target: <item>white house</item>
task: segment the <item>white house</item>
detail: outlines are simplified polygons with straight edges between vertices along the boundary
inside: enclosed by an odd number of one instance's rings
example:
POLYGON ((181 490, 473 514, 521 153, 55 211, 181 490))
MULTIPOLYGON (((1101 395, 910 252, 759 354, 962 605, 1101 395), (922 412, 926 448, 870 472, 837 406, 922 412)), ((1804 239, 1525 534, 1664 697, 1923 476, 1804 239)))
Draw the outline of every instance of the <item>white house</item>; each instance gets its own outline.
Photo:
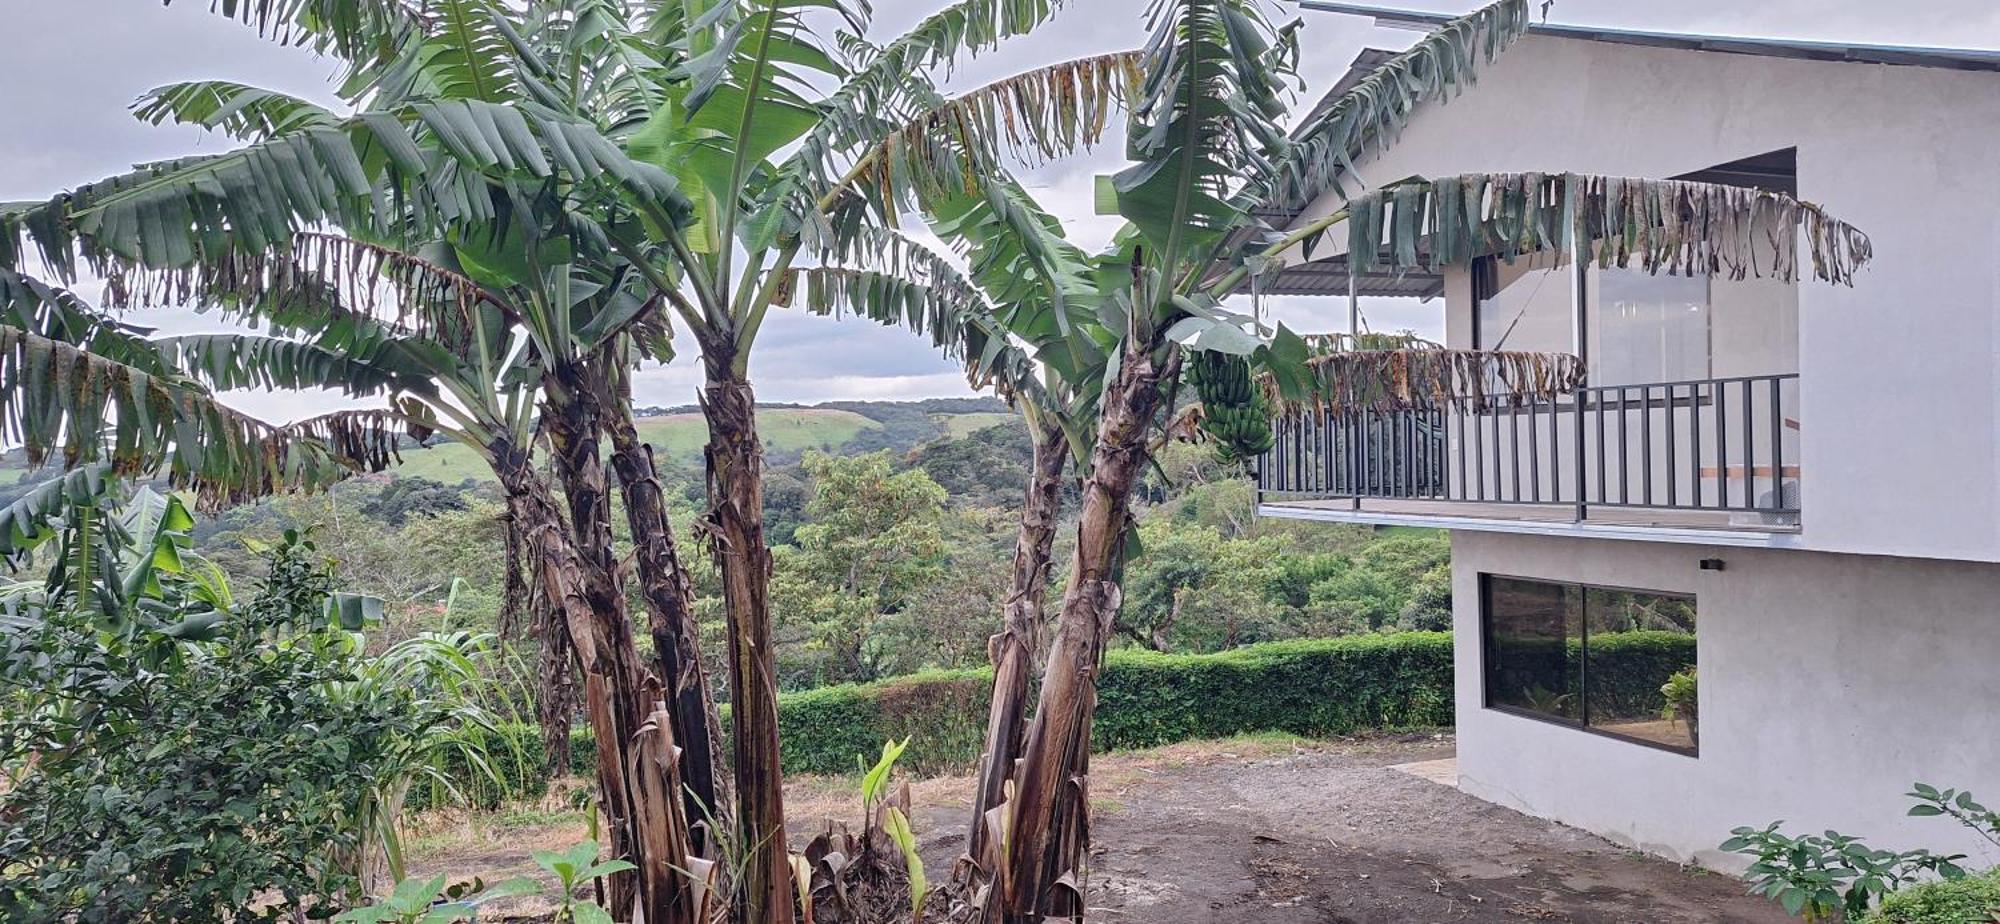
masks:
MULTIPOLYGON (((1538 25, 1450 102, 1427 104, 1388 148, 1359 165, 1365 183, 1475 172, 1560 172, 1696 179, 1792 192, 1867 232, 1876 255, 1851 286, 1665 276, 1533 260, 1356 279, 1356 295, 1436 298, 1449 347, 1579 352, 1591 370, 1582 393, 1520 407, 1345 414, 1281 428, 1279 444, 1259 464, 1260 514, 1274 518, 1448 528, 1453 544, 1459 786, 1471 794, 1668 857, 1729 868, 1739 862, 1715 849, 1734 826, 1785 819, 1793 830, 1842 829, 1881 847, 1950 847, 1993 865, 2000 853, 1945 820, 1905 817, 1914 780, 2000 798, 2000 209, 2000 52, 1839 45, 1538 25), (1660 686, 1692 667, 1698 696, 1693 716, 1665 711, 1660 686)), ((1319 262, 1291 266, 1263 291, 1350 298, 1344 256, 1319 253, 1319 262)), ((1306 9, 1374 17, 1378 25, 1429 29, 1444 16, 1307 0, 1306 9)), ((1291 218, 1295 226, 1338 206, 1330 195, 1291 218)), ((1388 56, 1365 52, 1351 81, 1388 56)))

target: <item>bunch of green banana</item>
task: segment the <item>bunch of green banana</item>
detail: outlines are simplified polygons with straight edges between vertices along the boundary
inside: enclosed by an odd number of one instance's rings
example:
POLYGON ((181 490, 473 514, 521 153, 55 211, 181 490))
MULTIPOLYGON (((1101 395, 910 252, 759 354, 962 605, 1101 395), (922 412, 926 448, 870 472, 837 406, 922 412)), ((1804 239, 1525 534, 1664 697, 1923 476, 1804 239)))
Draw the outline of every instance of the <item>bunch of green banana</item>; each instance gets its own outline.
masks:
POLYGON ((1230 463, 1256 456, 1268 450, 1273 442, 1270 402, 1261 386, 1253 378, 1249 363, 1244 358, 1217 352, 1204 351, 1191 354, 1186 361, 1187 382, 1195 388, 1203 409, 1200 427, 1215 443, 1218 460, 1230 463))

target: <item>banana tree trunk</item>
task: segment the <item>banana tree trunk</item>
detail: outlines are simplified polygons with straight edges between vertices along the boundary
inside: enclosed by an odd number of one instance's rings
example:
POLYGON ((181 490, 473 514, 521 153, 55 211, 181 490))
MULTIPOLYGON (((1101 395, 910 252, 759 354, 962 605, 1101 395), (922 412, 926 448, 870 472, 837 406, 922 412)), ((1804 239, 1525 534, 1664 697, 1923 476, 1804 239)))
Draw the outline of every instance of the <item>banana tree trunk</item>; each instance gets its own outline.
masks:
POLYGON ((543 737, 546 774, 551 778, 569 773, 573 764, 571 741, 573 723, 579 701, 576 676, 575 646, 563 615, 544 598, 532 603, 533 631, 538 642, 537 671, 539 682, 537 714, 543 737))
POLYGON ((660 728, 653 715, 660 710, 660 688, 647 675, 637 655, 623 603, 606 573, 584 559, 548 485, 533 471, 524 447, 499 447, 495 469, 507 493, 509 513, 519 529, 549 606, 567 625, 582 672, 585 713, 596 739, 598 791, 615 855, 635 862, 637 870, 612 876, 610 911, 621 922, 640 914, 648 924, 695 924, 692 884, 675 869, 688 867, 687 827, 675 794, 679 787, 670 730, 660 728))
POLYGON ((611 464, 618 479, 635 550, 635 558, 661 678, 669 700, 673 737, 683 747, 680 764, 687 816, 697 828, 695 850, 702 855, 711 844, 706 832, 710 818, 720 824, 729 814, 718 798, 717 768, 721 765, 719 719, 701 656, 690 583, 680 559, 650 446, 640 442, 632 416, 626 382, 621 379, 618 391, 601 404, 605 426, 612 442, 611 464))
POLYGON ((522 529, 508 516, 506 524, 504 608, 499 618, 501 639, 509 639, 522 630, 524 615, 529 636, 536 640, 536 711, 544 746, 544 776, 551 778, 567 773, 572 764, 571 730, 577 706, 577 696, 573 649, 566 624, 537 588, 531 588, 528 573, 531 566, 522 529))
POLYGON ((1118 580, 1133 490, 1148 461, 1148 435, 1160 398, 1161 373, 1143 345, 1126 353, 1118 375, 1100 399, 1101 417, 1083 494, 1072 574, 1063 600, 1057 634, 1047 662, 1036 712, 1022 749, 1003 862, 985 908, 986 921, 1025 924, 1051 918, 1082 919, 1089 802, 1087 778, 1097 673, 1121 598, 1118 580))
POLYGON ((1031 474, 1019 522, 1008 591, 1003 604, 1003 630, 989 640, 989 650, 995 672, 983 754, 968 838, 968 864, 981 880, 991 879, 1002 858, 989 855, 997 825, 988 826, 988 812, 1004 804, 1006 783, 1012 779, 1022 743, 1031 671, 1042 618, 1069 447, 1063 428, 1051 419, 1030 415, 1034 450, 1031 474))
POLYGON ((735 920, 747 924, 793 924, 795 913, 784 818, 775 662, 772 648, 768 588, 772 565, 763 527, 762 447, 756 426, 754 394, 747 380, 734 369, 735 345, 712 338, 701 343, 707 378, 700 403, 709 428, 706 461, 710 507, 706 520, 721 572, 728 629, 733 755, 739 844, 746 854, 735 895, 735 920))

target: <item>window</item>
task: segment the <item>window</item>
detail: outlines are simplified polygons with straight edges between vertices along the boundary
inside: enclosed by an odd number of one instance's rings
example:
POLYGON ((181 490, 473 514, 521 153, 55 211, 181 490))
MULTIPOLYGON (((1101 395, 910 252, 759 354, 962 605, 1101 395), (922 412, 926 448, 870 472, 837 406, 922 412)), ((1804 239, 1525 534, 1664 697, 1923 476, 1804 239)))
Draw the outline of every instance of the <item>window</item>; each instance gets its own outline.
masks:
POLYGON ((1487 575, 1481 578, 1485 705, 1693 754, 1698 744, 1698 701, 1696 695, 1696 606, 1692 596, 1487 575))
POLYGON ((1475 314, 1475 347, 1485 350, 1568 352, 1574 351, 1572 296, 1567 256, 1548 253, 1537 253, 1516 258, 1510 262, 1487 256, 1474 263, 1476 305, 1475 314))
MULTIPOLYGON (((1639 385, 1797 372, 1797 284, 1752 275, 1742 280, 1647 273, 1636 261, 1626 268, 1598 267, 1593 261, 1583 266, 1583 353, 1594 386, 1639 385)), ((1578 349, 1574 284, 1568 255, 1544 252, 1508 260, 1487 256, 1473 264, 1473 341, 1475 349, 1574 352, 1578 349)), ((1796 150, 1782 149, 1684 174, 1676 179, 1764 189, 1796 195, 1796 150)))
POLYGON ((1594 289, 1587 285, 1595 338, 1591 360, 1592 382, 1598 385, 1621 385, 1706 379, 1711 377, 1710 281, 1708 276, 1653 275, 1637 269, 1594 269, 1590 281, 1596 283, 1594 289))
MULTIPOLYGON (((1706 276, 1653 275, 1635 268, 1600 268, 1592 264, 1584 270, 1591 378, 1594 385, 1628 385, 1708 379, 1711 373, 1710 279, 1706 276)), ((1567 259, 1538 253, 1509 263, 1490 257, 1476 263, 1475 343, 1480 349, 1570 352, 1575 350, 1572 283, 1567 259)))

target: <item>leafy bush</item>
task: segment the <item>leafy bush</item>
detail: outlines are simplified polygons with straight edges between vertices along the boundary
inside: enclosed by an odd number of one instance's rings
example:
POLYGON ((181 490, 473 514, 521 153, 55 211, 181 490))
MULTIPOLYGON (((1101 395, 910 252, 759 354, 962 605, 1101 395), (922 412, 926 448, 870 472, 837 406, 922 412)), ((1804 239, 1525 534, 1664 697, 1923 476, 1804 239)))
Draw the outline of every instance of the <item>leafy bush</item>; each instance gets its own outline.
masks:
MULTIPOLYGON (((1304 735, 1342 734, 1365 730, 1449 725, 1452 720, 1452 657, 1450 636, 1441 632, 1268 643, 1210 655, 1168 655, 1132 650, 1110 652, 1100 678, 1093 742, 1101 750, 1134 748, 1255 731, 1281 731, 1304 735)), ((780 696, 780 724, 787 772, 847 772, 857 756, 874 751, 882 740, 914 738, 903 764, 918 772, 932 772, 971 764, 980 753, 991 672, 969 670, 921 674, 874 684, 837 687, 780 696)))
POLYGON ((1922 849, 1900 852, 1870 848, 1854 837, 1829 831, 1822 835, 1787 836, 1778 822, 1762 828, 1738 827, 1720 849, 1750 856, 1753 862, 1744 874, 1752 891, 1777 903, 1788 913, 1812 921, 1831 920, 1838 910, 1851 919, 1864 914, 1875 899, 1929 873, 1955 878, 1963 874, 1952 862, 1959 857, 1943 857, 1922 849))
POLYGON ((1861 919, 1869 924, 1983 924, 1990 921, 2000 921, 2000 868, 1953 881, 1928 882, 1910 887, 1885 897, 1878 909, 1861 919))
POLYGON ((984 717, 990 701, 991 672, 982 670, 924 672, 869 684, 851 684, 786 694, 780 696, 779 723, 786 772, 844 773, 854 770, 856 757, 877 751, 882 740, 912 740, 900 763, 914 772, 931 773, 965 766, 976 760, 983 746, 984 717))
POLYGON ((359 895, 362 871, 392 840, 398 797, 441 736, 453 734, 462 715, 431 701, 414 681, 416 650, 385 666, 364 657, 358 637, 341 629, 361 623, 363 606, 334 592, 332 571, 297 534, 267 552, 269 573, 248 602, 237 602, 213 570, 184 551, 191 519, 175 500, 143 491, 119 512, 79 506, 49 538, 55 563, 46 581, 0 587, 0 906, 0 920, 209 921, 275 918, 308 899, 359 895), (276 899, 261 912, 243 912, 253 900, 276 899))
MULTIPOLYGON (((1871 906, 1881 900, 1883 913, 1896 906, 1908 913, 1938 909, 1940 914, 1984 894, 1980 885, 1957 887, 1968 875, 1958 862, 1965 854, 1941 855, 1925 849, 1899 852, 1871 849, 1856 838, 1833 831, 1794 838, 1781 833, 1782 822, 1774 822, 1762 828, 1738 827, 1719 849, 1748 855, 1753 861, 1744 874, 1752 892, 1774 900, 1789 913, 1809 921, 1830 920, 1837 912, 1850 921, 1905 919, 1868 917, 1871 906), (1939 886, 1915 886, 1913 890, 1936 888, 1935 894, 1902 902, 1891 901, 1902 887, 1918 882, 1928 874, 1941 878, 1939 886)), ((1907 814, 1916 817, 1948 817, 1995 846, 2000 846, 2000 814, 1978 803, 1970 792, 1939 788, 1919 782, 1906 795, 1916 801, 1907 814)), ((1977 916, 1915 917, 1907 920, 1984 923, 2000 917, 1977 916)))
POLYGON ((1352 733, 1367 730, 1451 725, 1453 671, 1451 635, 1444 633, 1408 633, 1269 643, 1208 655, 1164 655, 1133 651, 1110 654, 1100 684, 1094 739, 1101 749, 1135 748, 1256 731, 1279 731, 1311 736, 1352 733))
MULTIPOLYGON (((1110 652, 1100 679, 1094 741, 1100 750, 1149 747, 1180 741, 1267 730, 1319 736, 1388 729, 1449 726, 1453 720, 1453 646, 1449 633, 1408 633, 1269 643, 1208 655, 1167 655, 1137 651, 1110 652)), ((991 679, 990 670, 931 671, 869 684, 852 684, 779 695, 779 718, 786 773, 845 773, 854 770, 857 757, 875 753, 883 740, 912 740, 900 763, 916 773, 935 773, 969 766, 981 752, 991 679)), ((502 726, 484 747, 498 777, 531 784, 542 757, 537 731, 528 726, 502 726)), ((595 755, 587 732, 573 738, 575 772, 587 772, 595 755)), ((482 788, 477 797, 492 805, 499 796, 482 788)))

